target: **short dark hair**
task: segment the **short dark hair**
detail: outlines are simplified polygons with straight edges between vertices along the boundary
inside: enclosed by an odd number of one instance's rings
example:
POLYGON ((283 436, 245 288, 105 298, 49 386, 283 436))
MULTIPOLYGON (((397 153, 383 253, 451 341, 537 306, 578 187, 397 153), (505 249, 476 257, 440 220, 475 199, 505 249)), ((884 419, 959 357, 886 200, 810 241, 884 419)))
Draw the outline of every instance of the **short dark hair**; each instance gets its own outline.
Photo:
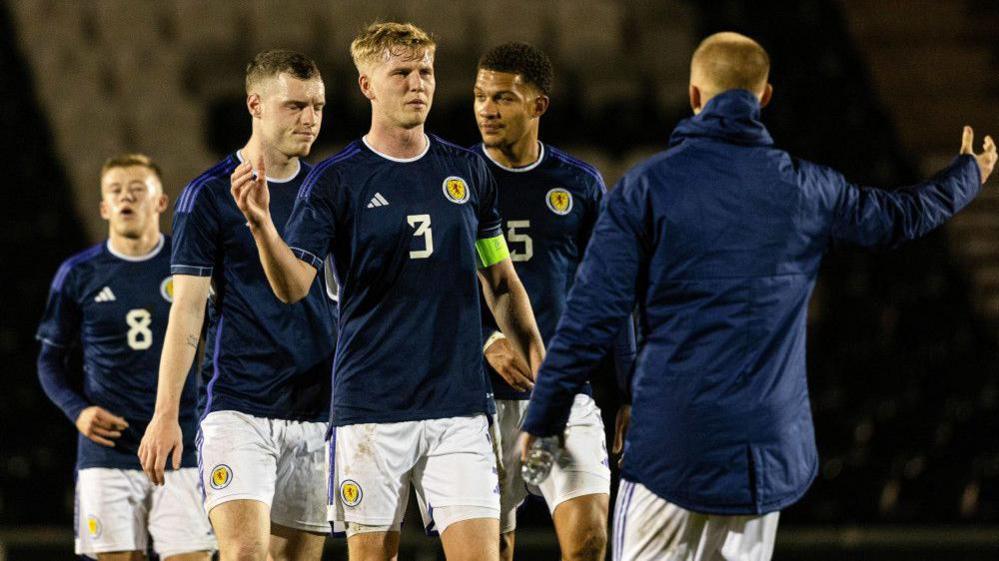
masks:
POLYGON ((520 42, 511 42, 494 47, 481 57, 477 68, 520 75, 525 82, 534 86, 544 95, 550 95, 554 79, 554 74, 551 60, 543 51, 529 44, 520 42))
POLYGON ((282 73, 286 73, 300 80, 305 80, 320 76, 319 68, 314 61, 305 55, 294 51, 281 49, 274 49, 259 53, 247 64, 245 82, 247 94, 262 79, 276 76, 282 73))

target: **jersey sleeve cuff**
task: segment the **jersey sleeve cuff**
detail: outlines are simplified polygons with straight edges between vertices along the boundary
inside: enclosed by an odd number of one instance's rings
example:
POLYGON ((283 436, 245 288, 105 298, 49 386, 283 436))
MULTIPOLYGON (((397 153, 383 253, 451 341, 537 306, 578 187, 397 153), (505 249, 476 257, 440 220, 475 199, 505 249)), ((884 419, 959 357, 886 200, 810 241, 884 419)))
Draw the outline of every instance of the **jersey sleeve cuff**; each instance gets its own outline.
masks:
POLYGON ((180 264, 171 265, 171 273, 174 274, 195 276, 202 277, 207 277, 212 275, 213 271, 213 267, 209 266, 209 267, 190 265, 180 264))
POLYGON ((290 247, 291 251, 296 257, 312 266, 320 272, 323 268, 323 260, 314 254, 306 250, 295 247, 290 247))
POLYGON ((482 227, 478 230, 477 239, 486 239, 491 238, 502 235, 502 228, 501 223, 497 223, 493 225, 482 227))
POLYGON ((35 335, 35 339, 46 345, 63 349, 69 347, 69 345, 46 337, 40 334, 35 335))

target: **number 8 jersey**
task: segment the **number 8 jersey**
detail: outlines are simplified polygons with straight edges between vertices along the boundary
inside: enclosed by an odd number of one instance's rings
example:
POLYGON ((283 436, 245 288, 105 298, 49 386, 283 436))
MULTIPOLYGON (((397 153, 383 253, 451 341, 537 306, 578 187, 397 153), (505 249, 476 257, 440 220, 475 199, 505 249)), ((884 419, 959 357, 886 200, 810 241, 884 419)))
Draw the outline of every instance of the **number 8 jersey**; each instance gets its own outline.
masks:
MULTIPOLYGON (((46 308, 36 336, 46 344, 62 347, 83 346, 83 394, 87 400, 125 418, 129 424, 114 448, 103 447, 81 436, 79 440, 78 468, 101 467, 125 469, 141 469, 136 455, 139 442, 154 409, 160 356, 173 295, 170 267, 171 239, 162 235, 159 244, 147 256, 131 257, 114 252, 106 241, 68 259, 61 265, 52 283, 46 308)), ((198 379, 188 375, 182 394, 180 422, 185 438, 184 467, 196 466, 193 436, 196 431, 198 379)))
POLYGON ((339 340, 335 358, 330 423, 335 426, 444 418, 490 412, 490 388, 482 368, 480 315, 477 267, 492 265, 506 256, 501 235, 494 180, 481 156, 430 135, 424 153, 408 160, 396 159, 373 151, 363 139, 352 143, 336 155, 317 165, 303 184, 286 229, 286 241, 298 257, 320 270, 327 255, 331 254, 340 288, 339 340))

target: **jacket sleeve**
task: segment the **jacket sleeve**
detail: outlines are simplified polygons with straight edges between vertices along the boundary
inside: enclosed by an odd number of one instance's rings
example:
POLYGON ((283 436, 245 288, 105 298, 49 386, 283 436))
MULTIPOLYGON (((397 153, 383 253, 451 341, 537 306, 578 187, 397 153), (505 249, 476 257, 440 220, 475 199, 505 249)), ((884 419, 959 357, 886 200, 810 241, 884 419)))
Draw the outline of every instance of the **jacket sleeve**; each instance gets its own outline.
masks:
POLYGON ((614 344, 623 324, 632 312, 636 296, 636 281, 647 260, 648 246, 645 224, 647 206, 641 185, 625 177, 605 200, 604 207, 597 221, 593 235, 568 297, 566 309, 560 321, 537 379, 523 427, 526 432, 540 436, 556 435, 564 430, 575 395, 580 392, 593 370, 614 344))
POLYGON ((820 172, 821 191, 825 191, 825 199, 830 202, 832 215, 830 235, 834 240, 865 247, 894 247, 903 242, 918 238, 938 227, 973 200, 980 190, 980 176, 977 164, 971 155, 961 155, 946 168, 927 181, 893 191, 875 188, 860 187, 850 184, 839 173, 826 169, 820 172))
POLYGON ((615 368, 618 387, 622 401, 626 404, 630 404, 632 400, 631 393, 631 383, 637 350, 634 319, 630 314, 625 321, 615 343, 615 368))

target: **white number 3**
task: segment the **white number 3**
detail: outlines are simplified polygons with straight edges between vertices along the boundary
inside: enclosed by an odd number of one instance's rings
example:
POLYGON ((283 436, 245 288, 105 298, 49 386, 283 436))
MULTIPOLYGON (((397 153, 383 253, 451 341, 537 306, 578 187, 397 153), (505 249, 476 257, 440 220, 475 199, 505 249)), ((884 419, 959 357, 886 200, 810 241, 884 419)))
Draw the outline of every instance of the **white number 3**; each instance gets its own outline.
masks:
POLYGON ((434 252, 431 224, 431 218, 429 214, 421 214, 417 215, 407 215, 408 224, 416 229, 413 235, 415 237, 424 237, 425 248, 420 250, 412 250, 408 253, 411 259, 424 259, 429 257, 434 252))
POLYGON ((126 315, 126 322, 130 328, 127 334, 127 340, 129 347, 135 350, 145 350, 151 348, 153 341, 153 337, 150 329, 151 319, 151 315, 149 311, 145 309, 132 309, 126 315))

